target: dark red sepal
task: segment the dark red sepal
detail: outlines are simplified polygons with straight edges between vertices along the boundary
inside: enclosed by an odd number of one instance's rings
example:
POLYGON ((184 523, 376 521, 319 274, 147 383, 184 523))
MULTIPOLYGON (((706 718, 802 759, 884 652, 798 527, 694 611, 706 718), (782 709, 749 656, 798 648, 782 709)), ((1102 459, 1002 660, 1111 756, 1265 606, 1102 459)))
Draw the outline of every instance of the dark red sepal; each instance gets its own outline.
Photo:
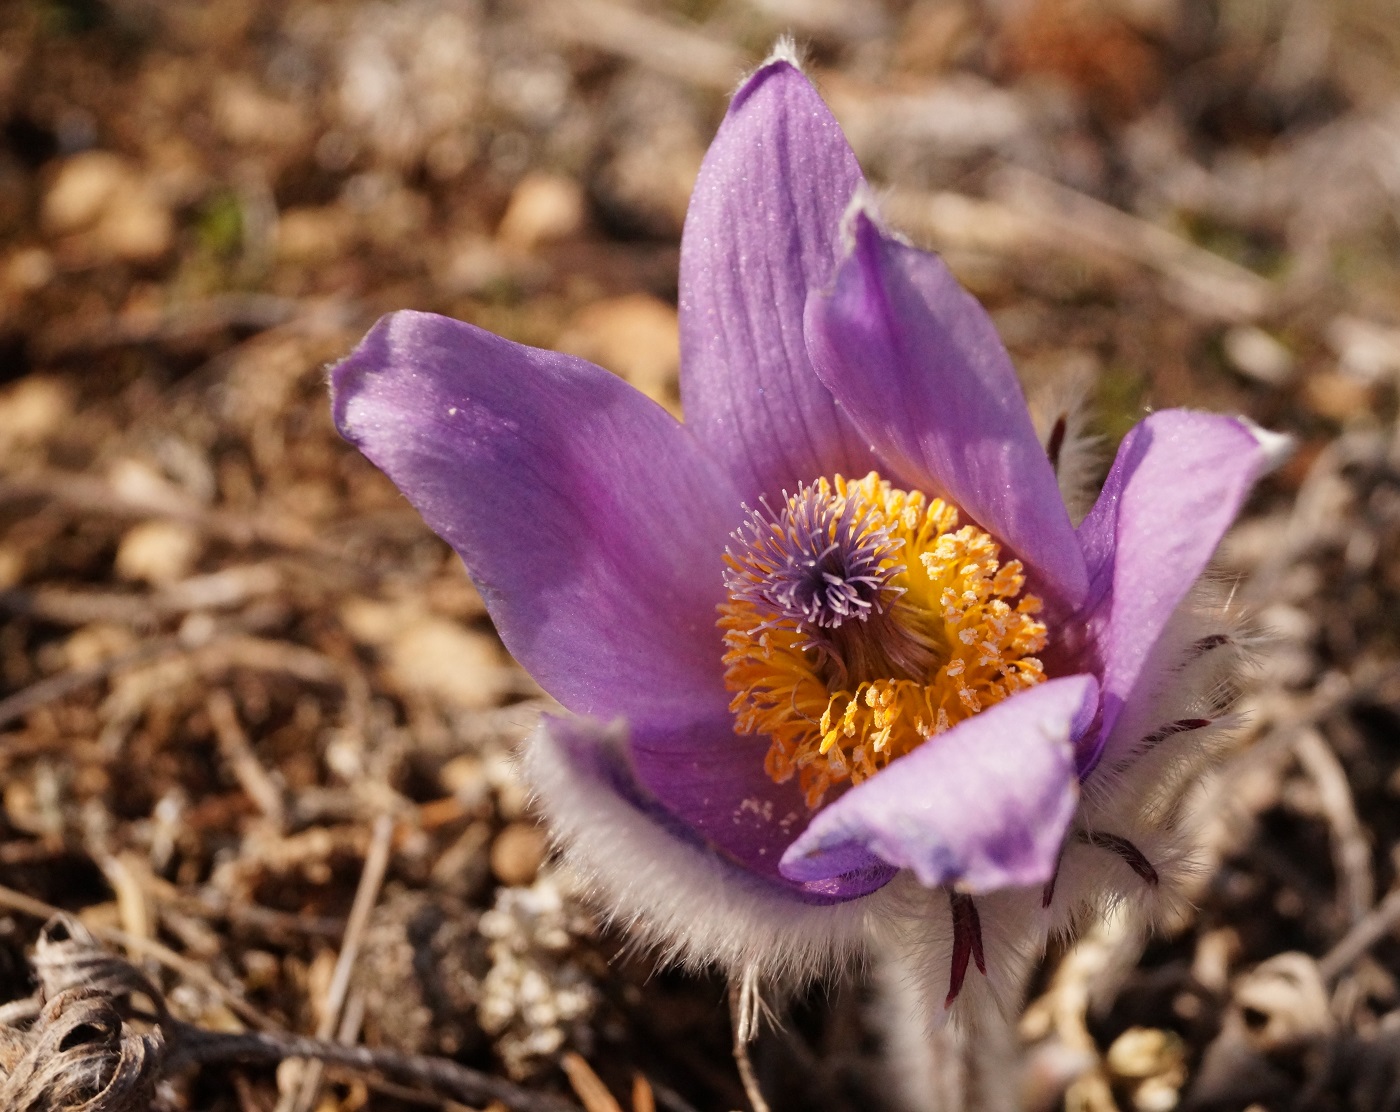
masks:
POLYGON ((945 1001, 945 1009, 951 1006, 961 991, 970 957, 981 974, 986 975, 986 965, 979 917, 973 898, 968 895, 951 891, 949 895, 953 929, 953 947, 950 974, 949 992, 945 1001))
POLYGON ((1155 868, 1144 854, 1129 839, 1109 833, 1094 831, 1085 831, 1080 836, 1086 844, 1114 852, 1149 886, 1156 887, 1159 882, 1159 876, 1155 868))

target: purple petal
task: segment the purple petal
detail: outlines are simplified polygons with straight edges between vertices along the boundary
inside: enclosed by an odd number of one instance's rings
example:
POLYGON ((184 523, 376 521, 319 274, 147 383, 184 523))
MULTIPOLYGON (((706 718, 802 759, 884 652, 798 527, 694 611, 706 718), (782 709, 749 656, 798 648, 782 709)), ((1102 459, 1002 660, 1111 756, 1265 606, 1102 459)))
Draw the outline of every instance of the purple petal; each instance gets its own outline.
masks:
POLYGON ((509 650, 546 690, 572 711, 639 721, 707 716, 726 706, 715 610, 723 595, 722 554, 740 504, 728 480, 670 415, 618 378, 579 359, 517 345, 464 323, 428 314, 404 312, 385 317, 332 375, 334 413, 338 429, 396 483, 435 531, 455 548, 468 567, 509 650))
POLYGON ((912 871, 925 886, 954 885, 971 895, 1007 887, 1041 884, 1051 876, 1078 797, 1072 743, 1072 729, 1091 715, 1098 688, 1091 675, 1055 679, 1011 697, 930 740, 819 812, 783 857, 782 873, 793 879, 814 880, 873 858, 912 871))
POLYGON ((680 266, 681 392, 687 425, 730 469, 749 504, 827 474, 864 475, 874 464, 868 449, 812 371, 803 337, 803 313, 809 290, 828 285, 836 262, 840 218, 863 176, 839 126, 807 79, 787 61, 773 61, 761 68, 739 90, 701 168, 685 223, 680 266))
POLYGON ((1257 478, 1268 468, 1271 446, 1239 421, 1217 415, 1168 409, 1145 418, 1125 437, 1101 494, 1079 530, 1091 582, 1086 621, 1101 660, 1103 693, 1101 728, 1087 739, 1079 760, 1082 775, 1094 767, 1122 709, 1142 677, 1144 666, 1170 618, 1207 566, 1221 537, 1232 523, 1257 478))
POLYGON ((762 772, 767 739, 736 736, 729 715, 709 722, 669 727, 633 727, 607 745, 600 741, 608 737, 586 723, 553 720, 549 728, 568 751, 577 771, 605 784, 669 836, 716 856, 741 871, 746 883, 772 887, 803 903, 837 903, 865 895, 884 885, 895 871, 879 862, 863 862, 856 868, 805 883, 792 881, 781 874, 777 864, 807 815, 796 784, 776 785, 762 772))
POLYGON ((1083 600, 1087 584, 1083 560, 1052 469, 1034 431, 1016 373, 989 317, 973 297, 961 289, 942 261, 884 235, 862 211, 852 220, 853 248, 838 270, 831 293, 814 294, 807 311, 807 334, 815 370, 891 469, 930 494, 947 497, 1020 557, 1037 578, 1036 589, 1047 592, 1067 610, 1083 600))
POLYGON ((804 901, 820 903, 839 902, 872 892, 891 879, 895 870, 878 861, 862 860, 808 881, 795 881, 779 872, 779 860, 802 828, 808 812, 796 781, 776 785, 762 769, 769 739, 736 735, 730 714, 709 721, 668 727, 653 726, 632 730, 630 752, 638 780, 647 787, 647 793, 703 841, 756 876, 793 891, 804 901))
POLYGON ((661 807, 638 780, 628 752, 626 725, 618 722, 609 728, 588 720, 546 718, 524 746, 522 770, 564 851, 566 859, 614 916, 626 921, 642 940, 694 965, 715 961, 732 976, 756 969, 781 981, 800 982, 843 964, 862 947, 867 901, 815 902, 790 882, 770 882, 736 863, 661 807))

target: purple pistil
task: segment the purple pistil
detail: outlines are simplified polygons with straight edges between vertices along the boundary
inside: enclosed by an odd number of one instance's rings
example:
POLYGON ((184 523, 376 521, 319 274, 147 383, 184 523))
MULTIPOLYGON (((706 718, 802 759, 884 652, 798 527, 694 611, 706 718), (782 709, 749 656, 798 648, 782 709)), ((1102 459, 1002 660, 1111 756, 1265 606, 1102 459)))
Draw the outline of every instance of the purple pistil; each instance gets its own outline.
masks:
POLYGON ((750 553, 745 570, 761 564, 765 572, 758 580, 732 570, 725 576, 732 596, 749 601, 778 619, 787 619, 808 630, 834 630, 854 618, 863 621, 884 610, 893 577, 903 570, 902 565, 882 566, 902 542, 893 539, 852 499, 835 500, 815 486, 807 486, 788 499, 778 514, 765 501, 762 511, 751 510, 747 523, 732 536, 750 553))

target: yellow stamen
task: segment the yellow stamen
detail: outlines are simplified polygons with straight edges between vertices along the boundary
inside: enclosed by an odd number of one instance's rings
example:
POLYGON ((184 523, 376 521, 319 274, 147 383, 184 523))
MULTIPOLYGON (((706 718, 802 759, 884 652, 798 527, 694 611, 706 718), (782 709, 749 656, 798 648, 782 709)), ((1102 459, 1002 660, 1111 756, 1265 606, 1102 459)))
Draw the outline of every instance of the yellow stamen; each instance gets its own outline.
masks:
MULTIPOLYGON (((730 597, 720 608, 726 682, 738 732, 771 739, 764 770, 778 783, 797 775, 809 807, 816 807, 831 787, 846 780, 857 784, 928 739, 1016 692, 1046 679, 1038 654, 1048 640, 1039 599, 1028 595, 1013 604, 1026 582, 1020 561, 999 564, 1000 545, 975 526, 959 527, 956 508, 921 493, 897 490, 873 471, 861 480, 823 479, 785 500, 786 520, 814 505, 830 512, 821 522, 836 521, 848 507, 859 527, 851 543, 867 545, 862 558, 879 562, 865 593, 878 592, 871 604, 820 624, 801 615, 768 588, 778 574, 774 546, 788 536, 776 522, 758 552, 747 543, 726 554, 730 597)), ((841 541, 832 525, 820 538, 834 546, 841 541)))

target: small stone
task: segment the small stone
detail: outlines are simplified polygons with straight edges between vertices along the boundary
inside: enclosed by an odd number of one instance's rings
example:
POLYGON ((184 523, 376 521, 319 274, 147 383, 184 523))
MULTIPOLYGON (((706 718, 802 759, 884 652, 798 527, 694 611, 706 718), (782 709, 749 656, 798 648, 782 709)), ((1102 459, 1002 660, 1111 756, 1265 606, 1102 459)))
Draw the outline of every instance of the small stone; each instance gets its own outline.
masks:
POLYGON ((586 213, 585 200, 581 186, 571 178, 555 174, 531 173, 522 178, 513 192, 497 232, 498 241, 506 245, 527 250, 576 236, 582 229, 586 213))
POLYGON ((1118 1037, 1109 1048, 1106 1060, 1109 1069, 1115 1076, 1126 1079, 1144 1079, 1159 1076, 1178 1067, 1183 1060, 1184 1051, 1179 1036, 1160 1029, 1132 1027, 1118 1037))
POLYGON ((437 277, 443 288, 454 293, 489 296, 493 290, 516 287, 522 280, 531 281, 531 260, 507 250, 493 239, 473 233, 446 247, 437 277))
POLYGON ((43 288, 54 277, 56 270, 52 255, 46 250, 36 247, 18 249, 10 257, 5 267, 5 282, 11 289, 21 292, 29 292, 43 288))
POLYGON ((1223 337, 1222 344, 1225 355, 1240 373, 1264 385, 1275 387, 1286 386, 1292 379, 1297 366, 1292 352, 1279 341, 1262 329, 1255 326, 1238 326, 1228 330, 1223 337))
POLYGON ((1172 1112, 1181 1101, 1180 1083, 1164 1076, 1146 1079, 1133 1093, 1132 1101, 1135 1112, 1172 1112))
POLYGON ((143 581, 157 586, 175 583, 189 576, 202 554, 203 540, 199 532, 189 525, 176 521, 154 520, 138 524, 127 531, 119 544, 115 559, 115 570, 120 577, 132 581, 143 581))
POLYGON ((52 237, 77 237, 82 250, 100 259, 115 258, 133 262, 149 262, 165 254, 173 244, 174 222, 168 207, 133 163, 111 152, 89 151, 67 159, 45 196, 41 208, 41 227, 52 237))
POLYGON ((1111 1045, 1106 1056, 1106 1063, 1110 1074, 1132 1085, 1132 1106, 1136 1112, 1170 1112, 1179 1102, 1180 1090, 1186 1079, 1185 1047, 1179 1035, 1165 1030, 1135 1027, 1127 1030, 1111 1045))
POLYGON ((1307 375, 1303 385, 1303 395, 1310 409, 1319 416, 1340 422, 1370 410, 1374 400, 1374 389, 1371 383, 1350 374, 1323 371, 1307 375))
POLYGON ((547 838, 536 824, 525 822, 515 822, 506 826, 493 842, 490 853, 491 872, 501 884, 511 887, 521 887, 533 883, 547 852, 547 838))
POLYGON ((292 1059, 285 1059, 277 1065, 275 1072, 275 1081, 279 1096, 288 1095, 295 1092, 301 1084, 304 1074, 304 1065, 300 1060, 292 1059))
POLYGON ((115 494, 120 500, 161 512, 177 513, 190 509, 195 505, 181 488, 144 460, 132 457, 123 457, 114 461, 108 471, 108 479, 115 494))
POLYGON ((680 356, 678 317, 675 308, 650 294, 637 293, 595 302, 579 311, 556 343, 557 348, 599 364, 623 378, 656 401, 673 405, 678 399, 678 375, 680 356))
POLYGON ((0 392, 0 452, 16 448, 31 448, 47 441, 71 419, 74 408, 73 392, 69 386, 59 380, 39 375, 28 375, 0 392))
POLYGON ((335 260, 345 250, 354 234, 354 225, 342 206, 304 206, 290 209, 280 215, 277 226, 276 247, 279 258, 289 262, 307 264, 335 260))
POLYGON ((0 590, 8 590, 16 586, 22 581, 26 568, 26 562, 23 553, 12 545, 0 545, 0 590))
POLYGON ((425 604, 432 612, 458 619, 469 620, 482 617, 487 613, 484 602, 468 577, 462 574, 461 566, 454 554, 446 573, 428 582, 421 590, 425 604))
POLYGON ((281 974, 281 964, 276 955, 265 950, 250 949, 244 951, 242 959, 243 969, 243 983, 247 988, 255 991, 277 987, 281 974))
POLYGON ((354 639, 362 644, 373 646, 381 646, 390 642, 405 625, 421 616, 421 610, 398 603, 390 603, 360 596, 348 596, 339 607, 339 617, 346 630, 354 639))
POLYGON ((1193 978, 1202 989, 1212 993, 1224 993, 1228 985, 1231 967, 1243 948, 1238 932, 1231 928, 1225 927, 1205 931, 1198 938, 1191 968, 1193 978))
POLYGON ((1332 322, 1327 331, 1327 341, 1337 355, 1343 372, 1369 382, 1378 382, 1389 376, 1400 374, 1400 330, 1355 317, 1341 316, 1332 322))
POLYGON ((93 244, 99 256, 112 257, 131 262, 151 262, 164 256, 173 244, 174 226, 171 214, 149 189, 139 188, 133 192, 121 194, 115 198, 93 235, 93 244))
POLYGON ((41 225, 48 235, 61 236, 84 230, 95 224, 119 191, 130 185, 133 174, 126 160, 111 152, 89 151, 71 157, 63 165, 44 197, 41 209, 41 225))
POLYGON ((77 630, 64 642, 64 654, 68 668, 77 671, 93 668, 132 650, 136 645, 136 639, 130 630, 122 626, 103 624, 93 624, 77 630))
POLYGON ((1236 980, 1224 1026, 1226 1030, 1233 1029, 1260 1052, 1267 1053, 1297 1048, 1312 1040, 1325 1040, 1335 1031, 1336 1021, 1330 1010, 1328 988, 1315 959, 1300 952, 1285 952, 1274 956, 1236 980))
POLYGON ((389 672, 394 681, 401 689, 429 696, 452 708, 466 710, 482 709, 495 705, 508 688, 509 674, 497 643, 488 635, 439 617, 425 616, 398 631, 386 647, 389 672))
POLYGON ((223 78, 216 83, 213 100, 215 122, 225 137, 238 144, 300 149, 306 145, 311 135, 311 124, 297 102, 279 99, 270 95, 249 77, 236 76, 223 78))

